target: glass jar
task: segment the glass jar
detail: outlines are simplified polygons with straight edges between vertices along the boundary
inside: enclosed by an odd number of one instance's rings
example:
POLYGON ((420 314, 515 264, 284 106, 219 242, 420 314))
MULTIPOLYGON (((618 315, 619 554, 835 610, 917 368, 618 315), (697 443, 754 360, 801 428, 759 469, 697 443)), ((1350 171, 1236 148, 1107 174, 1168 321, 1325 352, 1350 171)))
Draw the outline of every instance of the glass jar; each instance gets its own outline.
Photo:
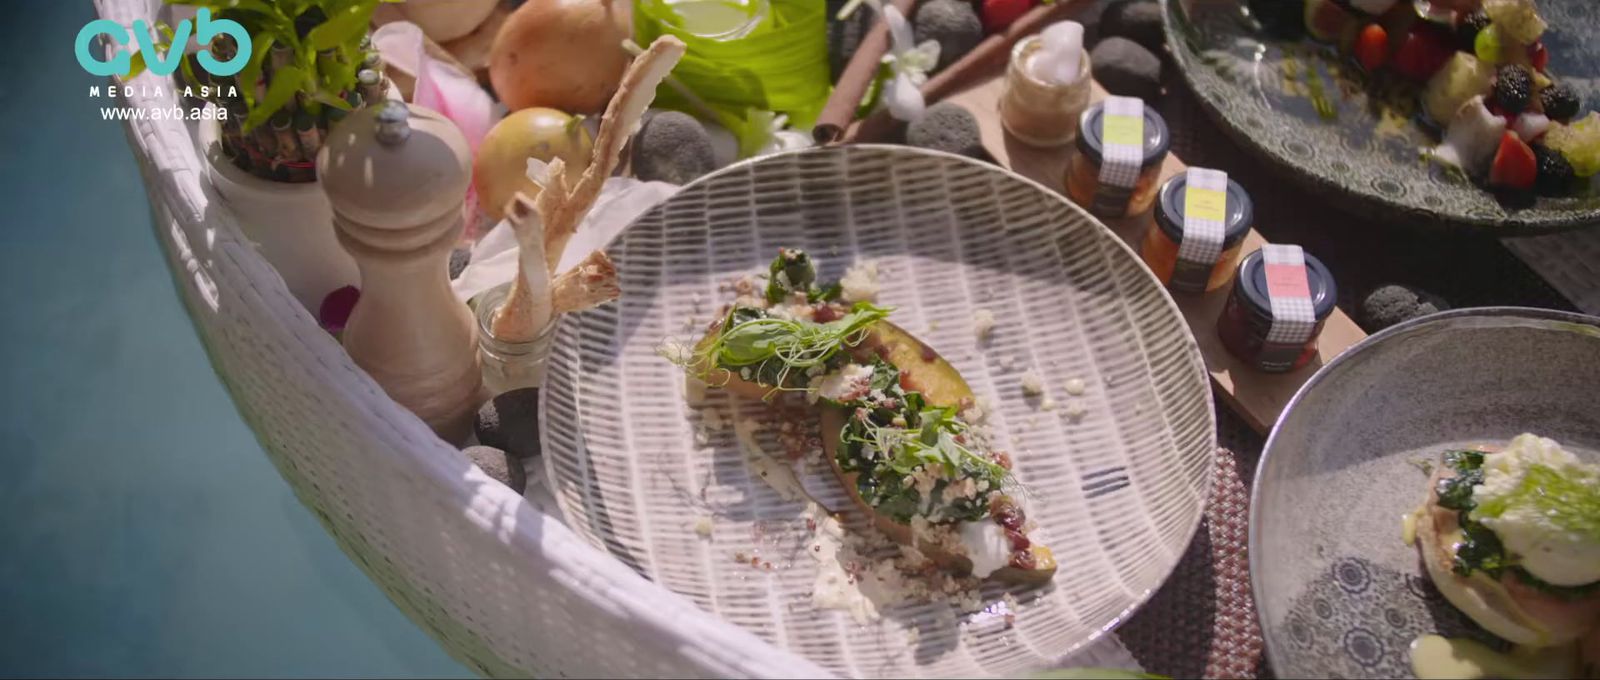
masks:
POLYGON ((1169 151, 1171 142, 1167 126, 1161 115, 1148 106, 1143 107, 1143 156, 1138 177, 1125 202, 1120 199, 1121 193, 1111 192, 1118 200, 1107 201, 1103 193, 1100 179, 1104 146, 1104 101, 1093 105, 1080 116, 1076 142, 1076 151, 1069 164, 1065 185, 1068 197, 1098 217, 1117 218, 1141 214, 1150 208, 1155 199, 1161 167, 1169 151))
POLYGON ((1188 208, 1188 173, 1171 177, 1159 190, 1153 223, 1144 238, 1140 249, 1143 259, 1162 283, 1174 291, 1194 293, 1209 292, 1219 289, 1231 281, 1238 266, 1243 241, 1253 225, 1253 204, 1247 192, 1235 181, 1228 179, 1222 209, 1224 229, 1222 248, 1215 262, 1206 271, 1197 271, 1195 265, 1185 262, 1180 269, 1179 254, 1188 208))
POLYGON ((492 331, 494 317, 509 294, 511 283, 506 283, 482 293, 474 300, 478 331, 479 357, 482 369, 483 385, 491 397, 518 389, 541 387, 545 376, 546 367, 559 317, 554 317, 530 342, 510 341, 496 337, 492 331))
POLYGON ((1059 84, 1036 77, 1028 64, 1040 53, 1043 44, 1040 36, 1034 35, 1019 41, 1013 48, 1004 83, 1004 91, 998 105, 1002 124, 1009 134, 1028 145, 1045 148, 1059 147, 1070 143, 1077 134, 1078 119, 1087 106, 1091 91, 1090 65, 1088 51, 1083 52, 1076 80, 1069 84, 1059 84))
POLYGON ((675 24, 678 29, 699 37, 716 40, 736 40, 747 36, 765 21, 771 12, 769 0, 653 0, 657 3, 665 5, 677 18, 675 24))
POLYGON ((1304 254, 1305 278, 1314 312, 1315 324, 1308 339, 1302 343, 1286 344, 1270 342, 1268 337, 1274 320, 1268 290, 1267 267, 1260 249, 1243 258, 1228 300, 1217 322, 1217 333, 1225 348, 1238 359, 1263 372, 1288 372, 1305 366, 1316 356, 1318 349, 1317 341, 1327 318, 1335 308, 1337 297, 1335 282, 1331 274, 1321 262, 1309 254, 1304 254))

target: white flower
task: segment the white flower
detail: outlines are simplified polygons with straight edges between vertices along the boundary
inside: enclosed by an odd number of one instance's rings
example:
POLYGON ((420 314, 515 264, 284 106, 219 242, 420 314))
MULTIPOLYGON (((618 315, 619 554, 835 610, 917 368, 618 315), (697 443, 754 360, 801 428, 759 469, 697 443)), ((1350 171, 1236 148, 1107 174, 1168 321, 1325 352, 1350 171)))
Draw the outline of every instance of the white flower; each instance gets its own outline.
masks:
POLYGON ((885 4, 880 10, 889 29, 891 40, 890 52, 884 56, 884 63, 889 66, 892 76, 884 85, 882 94, 883 100, 891 115, 897 119, 912 122, 921 116, 927 106, 919 88, 926 82, 929 72, 937 66, 940 54, 940 46, 936 41, 928 40, 919 45, 915 44, 910 24, 895 6, 885 4))

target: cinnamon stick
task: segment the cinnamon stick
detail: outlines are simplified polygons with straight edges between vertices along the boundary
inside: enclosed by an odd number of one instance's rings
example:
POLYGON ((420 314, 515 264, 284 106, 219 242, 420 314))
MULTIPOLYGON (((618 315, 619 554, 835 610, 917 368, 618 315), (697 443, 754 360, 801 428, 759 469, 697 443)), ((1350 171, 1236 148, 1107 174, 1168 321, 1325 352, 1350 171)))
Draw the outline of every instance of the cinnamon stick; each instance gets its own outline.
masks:
MULTIPOLYGON (((989 35, 970 52, 929 79, 921 88, 925 100, 931 104, 951 95, 1004 67, 1015 44, 1023 38, 1038 32, 1051 23, 1065 19, 1095 4, 1092 0, 1056 0, 1056 2, 1035 7, 1011 24, 1004 32, 989 35)), ((895 122, 885 110, 878 110, 850 127, 839 140, 845 143, 882 141, 890 135, 895 127, 895 122)))
MULTIPOLYGON (((890 40, 887 26, 880 15, 861 41, 843 70, 813 129, 813 137, 820 146, 838 141, 853 120, 862 100, 876 76, 883 57, 888 51, 890 40)), ((892 0, 892 4, 909 18, 915 0, 892 0)), ((874 11, 869 7, 859 6, 854 11, 861 12, 874 11)))

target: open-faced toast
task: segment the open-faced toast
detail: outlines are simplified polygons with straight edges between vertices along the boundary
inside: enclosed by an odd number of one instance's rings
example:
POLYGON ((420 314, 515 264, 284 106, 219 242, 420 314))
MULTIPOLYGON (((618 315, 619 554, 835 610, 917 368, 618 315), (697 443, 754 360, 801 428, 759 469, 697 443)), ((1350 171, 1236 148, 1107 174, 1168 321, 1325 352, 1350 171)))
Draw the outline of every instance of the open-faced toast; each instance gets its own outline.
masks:
MULTIPOLYGON (((889 310, 862 303, 849 307, 835 300, 815 300, 815 290, 779 290, 768 297, 789 307, 769 308, 759 303, 734 306, 697 344, 685 368, 708 384, 751 399, 772 399, 785 392, 801 393, 820 409, 825 458, 857 508, 894 540, 911 546, 950 571, 1021 583, 1048 582, 1057 567, 1051 550, 1036 541, 1010 474, 1010 457, 990 450, 964 417, 976 411, 973 391, 955 368, 927 344, 885 318, 889 310), (818 346, 791 347, 780 361, 762 350, 776 344, 799 345, 801 335, 818 346)), ((805 258, 802 252, 785 250, 773 267, 774 277, 784 270, 785 258, 805 258)))

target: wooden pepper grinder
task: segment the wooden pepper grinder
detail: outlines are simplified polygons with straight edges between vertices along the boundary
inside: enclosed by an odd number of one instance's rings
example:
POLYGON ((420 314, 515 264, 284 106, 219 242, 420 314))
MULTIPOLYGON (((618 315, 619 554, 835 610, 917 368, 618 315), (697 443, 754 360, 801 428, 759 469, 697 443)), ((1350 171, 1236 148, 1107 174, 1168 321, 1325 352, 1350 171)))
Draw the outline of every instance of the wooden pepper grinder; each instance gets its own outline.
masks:
POLYGON ((343 344, 354 361, 371 375, 394 400, 411 410, 446 440, 457 444, 466 438, 482 392, 475 326, 470 310, 455 297, 449 285, 448 258, 463 229, 463 206, 471 176, 469 143, 452 123, 437 113, 393 100, 350 114, 333 129, 317 160, 319 179, 331 203, 338 240, 357 262, 361 276, 361 297, 343 332, 343 344))

